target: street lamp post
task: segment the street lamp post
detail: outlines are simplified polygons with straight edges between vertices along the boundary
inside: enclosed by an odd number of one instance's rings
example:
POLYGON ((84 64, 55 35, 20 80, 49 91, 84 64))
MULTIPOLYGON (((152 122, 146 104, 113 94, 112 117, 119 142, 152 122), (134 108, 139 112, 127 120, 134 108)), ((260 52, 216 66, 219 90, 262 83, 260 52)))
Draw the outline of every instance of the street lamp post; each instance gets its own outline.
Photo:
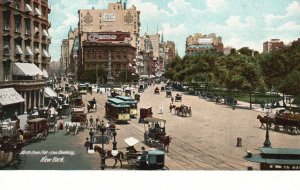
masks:
POLYGON ((117 133, 115 128, 112 129, 113 131, 112 135, 113 133, 113 148, 112 152, 111 152, 113 156, 117 156, 118 154, 117 146, 116 137, 117 133))
POLYGON ((266 108, 267 115, 266 118, 267 116, 266 131, 266 136, 265 136, 266 138, 264 143, 264 147, 269 148, 271 147, 271 143, 269 137, 269 127, 270 123, 269 110, 270 109, 268 104, 266 108))
POLYGON ((105 168, 105 158, 104 143, 104 134, 106 131, 106 129, 103 122, 102 122, 100 127, 100 131, 102 136, 102 143, 101 141, 102 145, 101 160, 101 170, 104 170, 105 168))

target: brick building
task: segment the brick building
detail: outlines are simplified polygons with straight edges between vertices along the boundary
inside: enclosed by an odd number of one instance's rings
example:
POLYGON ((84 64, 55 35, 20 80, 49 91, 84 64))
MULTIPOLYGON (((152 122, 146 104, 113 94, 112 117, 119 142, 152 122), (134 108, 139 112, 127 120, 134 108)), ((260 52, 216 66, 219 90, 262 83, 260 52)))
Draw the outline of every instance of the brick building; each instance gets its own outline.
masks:
POLYGON ((0 24, 1 28, 0 33, 0 88, 13 88, 26 100, 21 105, 18 111, 20 113, 25 112, 27 107, 39 107, 43 102, 45 81, 43 78, 48 75, 46 70, 51 58, 48 51, 51 40, 48 30, 51 25, 48 20, 48 15, 52 9, 48 5, 48 0, 0 0, 0 24))
POLYGON ((267 41, 263 43, 263 52, 270 52, 274 50, 279 50, 283 48, 284 48, 284 43, 279 39, 272 39, 269 41, 267 41))

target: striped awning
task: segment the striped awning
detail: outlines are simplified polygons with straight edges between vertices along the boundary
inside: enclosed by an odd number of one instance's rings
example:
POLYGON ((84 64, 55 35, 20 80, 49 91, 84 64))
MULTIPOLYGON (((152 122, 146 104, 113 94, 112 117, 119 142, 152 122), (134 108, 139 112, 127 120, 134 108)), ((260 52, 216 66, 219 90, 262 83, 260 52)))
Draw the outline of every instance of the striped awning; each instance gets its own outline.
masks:
POLYGON ((45 87, 44 92, 45 97, 57 97, 57 93, 51 88, 49 87, 45 87))
POLYGON ((48 73, 44 68, 43 72, 43 76, 46 78, 50 77, 49 76, 48 73))
POLYGON ((45 48, 44 50, 43 48, 42 52, 42 56, 48 58, 50 58, 51 57, 45 48))
POLYGON ((30 76, 43 75, 43 73, 35 64, 31 63, 14 63, 13 66, 13 75, 22 76, 30 76))
POLYGON ((0 89, 0 105, 4 106, 7 105, 13 104, 20 103, 25 101, 21 95, 17 92, 16 91, 14 88, 2 88, 4 89, 0 89))

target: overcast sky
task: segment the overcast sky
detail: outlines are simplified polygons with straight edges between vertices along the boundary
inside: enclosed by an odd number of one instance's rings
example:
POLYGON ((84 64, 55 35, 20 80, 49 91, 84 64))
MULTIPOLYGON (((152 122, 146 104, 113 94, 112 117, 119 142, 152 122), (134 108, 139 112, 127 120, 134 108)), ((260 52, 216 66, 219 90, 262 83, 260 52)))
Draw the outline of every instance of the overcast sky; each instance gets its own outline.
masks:
MULTIPOLYGON (((128 0, 128 6, 134 4, 141 13, 141 34, 144 34, 148 29, 148 33, 156 33, 158 28, 159 34, 163 30, 165 40, 174 40, 180 56, 184 56, 185 46, 185 40, 187 36, 199 32, 204 34, 215 33, 223 38, 224 46, 231 46, 235 48, 240 48, 246 46, 261 52, 263 42, 273 38, 278 38, 282 40, 286 43, 300 38, 300 0, 151 0, 128 0)), ((78 0, 74 1, 66 0, 49 0, 49 4, 52 8, 49 18, 52 25, 49 31, 52 38, 52 42, 50 46, 50 53, 53 61, 58 61, 60 57, 60 47, 62 39, 66 38, 70 26, 77 27, 78 19, 78 10, 92 8, 93 6, 97 9, 106 9, 109 2, 117 2, 117 0, 78 0)))

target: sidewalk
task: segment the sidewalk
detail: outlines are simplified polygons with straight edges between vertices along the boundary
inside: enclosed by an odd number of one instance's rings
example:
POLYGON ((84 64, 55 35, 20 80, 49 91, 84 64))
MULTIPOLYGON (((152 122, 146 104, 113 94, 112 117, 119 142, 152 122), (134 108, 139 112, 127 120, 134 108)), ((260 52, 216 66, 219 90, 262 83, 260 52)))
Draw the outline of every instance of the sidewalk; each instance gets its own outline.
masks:
MULTIPOLYGON (((266 107, 263 111, 262 109, 260 105, 261 104, 252 104, 252 108, 250 108, 250 103, 241 101, 238 101, 236 108, 239 108, 251 110, 258 112, 267 114, 267 110, 266 107)), ((277 110, 280 110, 284 108, 280 107, 278 108, 270 108, 269 111, 270 114, 275 114, 277 110)), ((269 107, 271 107, 270 104, 269 107)))

